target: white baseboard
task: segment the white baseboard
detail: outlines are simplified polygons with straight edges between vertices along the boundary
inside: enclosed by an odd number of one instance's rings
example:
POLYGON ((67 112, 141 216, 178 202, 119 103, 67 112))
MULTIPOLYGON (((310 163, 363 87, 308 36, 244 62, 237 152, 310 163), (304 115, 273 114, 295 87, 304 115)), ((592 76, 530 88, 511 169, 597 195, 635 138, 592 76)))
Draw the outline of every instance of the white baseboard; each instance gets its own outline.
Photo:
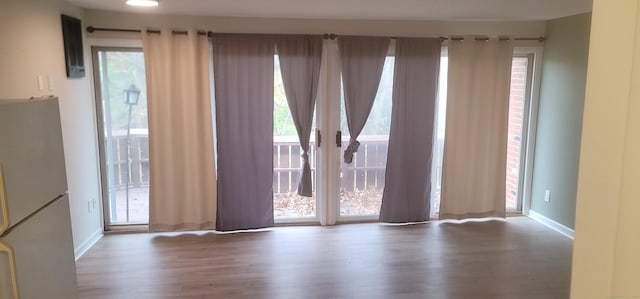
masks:
POLYGON ((86 240, 79 246, 74 250, 75 260, 78 261, 80 257, 81 257, 98 241, 103 237, 103 234, 102 227, 95 232, 86 240))
POLYGON ((574 230, 555 221, 543 215, 530 209, 527 216, 532 219, 558 232, 566 236, 571 239, 574 239, 574 230))

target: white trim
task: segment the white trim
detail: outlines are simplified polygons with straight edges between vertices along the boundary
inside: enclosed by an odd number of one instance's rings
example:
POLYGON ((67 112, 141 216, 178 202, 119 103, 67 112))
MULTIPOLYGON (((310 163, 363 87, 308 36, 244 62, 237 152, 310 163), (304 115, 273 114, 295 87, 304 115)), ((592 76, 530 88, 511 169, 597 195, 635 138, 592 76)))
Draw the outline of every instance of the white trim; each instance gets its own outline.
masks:
POLYGON ((75 249, 74 254, 76 262, 77 261, 92 247, 103 237, 103 234, 102 227, 95 232, 86 240, 79 246, 75 249))
POLYGON ((326 98, 330 95, 326 87, 329 81, 328 73, 329 71, 328 52, 329 46, 325 40, 323 46, 320 75, 317 92, 316 103, 316 126, 315 131, 320 133, 321 137, 321 144, 316 143, 316 182, 315 186, 316 196, 316 216, 321 226, 327 224, 327 214, 328 208, 326 199, 329 195, 324 187, 329 181, 327 164, 330 159, 329 149, 328 145, 333 141, 327 127, 328 109, 326 98))
POLYGON ((349 223, 366 222, 370 222, 374 221, 375 222, 379 221, 379 215, 339 215, 337 221, 337 223, 349 223))
POLYGON ((340 125, 341 78, 341 72, 340 57, 338 47, 337 40, 326 40, 324 43, 327 56, 326 66, 327 66, 325 91, 326 95, 324 99, 325 113, 322 126, 326 129, 327 132, 323 148, 326 152, 324 163, 326 172, 323 177, 326 179, 324 186, 318 188, 325 188, 325 204, 324 215, 321 215, 321 225, 333 225, 337 223, 340 206, 340 179, 339 175, 341 166, 340 164, 342 148, 336 146, 335 140, 337 131, 341 130, 340 125))
POLYGON ((139 48, 143 48, 142 38, 135 39, 131 38, 87 38, 87 44, 91 47, 95 46, 102 47, 124 47, 139 48))
POLYGON ((274 223, 275 225, 282 224, 294 224, 298 223, 302 224, 307 223, 315 223, 315 224, 319 223, 319 218, 316 214, 316 216, 298 217, 282 216, 278 216, 274 217, 274 223))
POLYGON ((543 215, 532 210, 529 210, 529 214, 527 216, 532 219, 560 233, 573 240, 574 238, 574 230, 555 221, 543 215))

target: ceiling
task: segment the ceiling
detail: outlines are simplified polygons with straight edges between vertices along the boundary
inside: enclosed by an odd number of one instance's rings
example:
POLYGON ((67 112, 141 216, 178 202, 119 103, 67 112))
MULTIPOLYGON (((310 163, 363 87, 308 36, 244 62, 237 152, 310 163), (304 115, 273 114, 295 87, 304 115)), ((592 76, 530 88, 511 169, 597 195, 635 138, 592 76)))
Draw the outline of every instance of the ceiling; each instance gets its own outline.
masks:
POLYGON ((591 11, 592 0, 160 0, 160 6, 153 8, 130 7, 124 4, 125 0, 66 0, 83 8, 139 13, 147 13, 189 15, 282 18, 343 19, 392 20, 501 20, 505 21, 518 20, 547 20, 591 11))

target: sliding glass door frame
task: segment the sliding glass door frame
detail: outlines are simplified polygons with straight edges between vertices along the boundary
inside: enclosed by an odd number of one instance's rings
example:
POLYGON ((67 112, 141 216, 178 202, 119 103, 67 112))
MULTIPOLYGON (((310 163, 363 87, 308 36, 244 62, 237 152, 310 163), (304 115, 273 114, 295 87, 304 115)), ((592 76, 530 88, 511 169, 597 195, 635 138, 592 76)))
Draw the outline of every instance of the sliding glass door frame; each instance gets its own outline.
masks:
MULTIPOLYGON (((352 222, 374 221, 378 220, 378 215, 354 216, 340 216, 340 161, 344 149, 337 145, 337 134, 340 130, 340 115, 341 87, 340 62, 337 41, 333 40, 325 41, 321 77, 320 91, 318 97, 317 112, 318 128, 322 133, 322 143, 318 151, 317 202, 317 214, 321 225, 332 225, 337 223, 352 222)), ((533 168, 533 155, 535 148, 536 127, 539 97, 542 50, 542 46, 531 46, 523 47, 519 46, 514 48, 514 57, 526 57, 528 61, 527 76, 523 116, 523 128, 521 146, 518 189, 516 210, 511 212, 521 212, 526 215, 529 209, 533 168)), ((394 49, 392 42, 389 55, 393 55, 394 49)), ((446 45, 443 45, 443 56, 446 56, 446 45)))
MULTIPOLYGON (((341 81, 341 68, 337 40, 325 40, 323 44, 323 53, 316 107, 316 127, 312 132, 316 138, 316 174, 314 186, 316 195, 316 213, 314 217, 284 218, 276 219, 276 224, 302 223, 326 225, 348 222, 368 222, 377 221, 378 215, 340 216, 340 170, 343 150, 338 139, 340 129, 341 81)), ((529 57, 528 77, 526 91, 525 109, 523 117, 524 126, 521 147, 520 182, 518 188, 518 209, 524 214, 528 213, 530 202, 533 161, 540 81, 540 73, 542 57, 542 47, 515 47, 514 57, 529 57)), ((108 212, 116 207, 110 207, 108 179, 109 171, 104 158, 108 149, 105 143, 104 129, 106 125, 103 116, 107 112, 102 109, 102 87, 100 81, 101 76, 98 56, 100 51, 143 52, 142 48, 134 45, 129 47, 109 46, 92 46, 92 50, 96 116, 102 192, 103 221, 107 230, 112 225, 107 218, 108 212)), ((391 43, 388 55, 393 55, 395 51, 394 43, 391 43)))
MULTIPOLYGON (((340 215, 340 189, 341 185, 340 176, 342 154, 344 150, 340 137, 349 132, 341 132, 341 113, 340 109, 342 100, 341 67, 337 40, 325 40, 323 47, 323 55, 320 84, 317 105, 317 123, 322 137, 322 141, 318 150, 317 163, 317 213, 320 225, 330 225, 347 222, 372 222, 378 220, 379 215, 368 215, 346 216, 340 215)), ((393 41, 389 50, 389 55, 394 55, 395 49, 393 41)))
POLYGON ((336 224, 339 211, 339 192, 340 184, 339 177, 334 173, 339 173, 340 167, 340 160, 341 147, 338 147, 337 140, 337 133, 340 129, 340 116, 339 105, 337 110, 334 103, 339 103, 341 97, 340 64, 337 40, 325 40, 323 44, 323 58, 321 68, 321 75, 319 93, 319 97, 317 107, 318 111, 317 118, 318 128, 321 132, 321 136, 322 141, 319 149, 317 169, 319 170, 317 178, 318 210, 318 216, 321 225, 332 225, 336 224))
POLYGON ((111 51, 116 52, 130 52, 143 53, 142 47, 95 46, 91 46, 91 51, 94 86, 95 112, 96 117, 99 157, 100 175, 102 211, 101 215, 104 228, 105 231, 115 226, 138 225, 147 223, 117 224, 112 224, 107 215, 116 214, 116 206, 110 204, 112 200, 111 196, 115 196, 111 191, 109 185, 109 179, 114 180, 114 175, 109 169, 106 159, 111 153, 111 147, 106 144, 111 141, 105 135, 105 127, 110 127, 111 125, 105 122, 104 117, 105 113, 110 114, 110 111, 103 110, 102 100, 103 88, 101 80, 102 76, 106 74, 104 69, 100 67, 100 54, 111 51))
POLYGON ((528 215, 531 204, 534 158, 539 104, 541 75, 543 52, 543 46, 530 46, 526 47, 514 47, 514 57, 529 57, 528 75, 525 102, 525 108, 523 122, 525 125, 521 142, 521 161, 517 211, 518 210, 524 215, 528 215))
POLYGON ((532 99, 531 97, 532 91, 532 85, 533 67, 535 56, 533 53, 527 52, 520 49, 514 49, 514 58, 523 58, 527 59, 527 65, 525 81, 525 94, 523 104, 522 127, 520 143, 520 151, 518 173, 518 180, 516 201, 516 205, 515 209, 507 209, 507 212, 516 213, 522 211, 523 203, 524 180, 527 167, 526 160, 528 148, 527 145, 529 139, 528 137, 530 133, 529 127, 531 126, 530 115, 532 99))
POLYGON ((339 190, 340 184, 339 177, 333 174, 339 172, 341 148, 336 145, 336 134, 340 129, 340 119, 339 102, 341 98, 340 67, 339 55, 336 40, 325 40, 323 44, 323 50, 318 91, 316 99, 316 126, 311 134, 316 134, 316 171, 314 189, 316 196, 316 217, 279 217, 275 219, 276 225, 318 223, 323 226, 336 224, 339 211, 339 190), (338 110, 334 106, 334 102, 338 102, 338 110))

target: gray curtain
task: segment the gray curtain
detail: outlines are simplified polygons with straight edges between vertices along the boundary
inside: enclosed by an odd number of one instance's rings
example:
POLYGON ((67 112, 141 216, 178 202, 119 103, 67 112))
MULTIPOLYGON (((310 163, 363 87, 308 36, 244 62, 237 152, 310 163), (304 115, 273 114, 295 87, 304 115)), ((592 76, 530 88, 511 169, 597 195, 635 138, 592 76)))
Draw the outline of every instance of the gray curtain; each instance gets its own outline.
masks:
POLYGON ((223 231, 260 228, 273 226, 273 192, 272 188, 273 166, 273 141, 274 43, 273 38, 242 36, 213 36, 213 46, 218 159, 218 200, 217 229, 223 231))
POLYGON ((440 39, 434 38, 398 38, 396 44, 392 114, 388 153, 385 178, 385 183, 380 214, 380 221, 397 223, 404 222, 416 222, 429 220, 430 214, 431 172, 435 111, 440 63, 441 43, 440 39))
POLYGON ((309 144, 318 85, 322 51, 322 39, 319 35, 315 37, 283 37, 276 40, 276 45, 286 96, 299 139, 302 150, 303 167, 298 186, 298 194, 303 196, 312 197, 312 180, 309 159, 309 144))
POLYGON ((344 161, 348 164, 352 162, 354 153, 357 152, 359 145, 357 138, 361 132, 367 120, 376 96, 385 60, 389 46, 390 38, 366 37, 338 37, 338 45, 341 59, 342 69, 342 79, 344 87, 344 96, 347 122, 350 136, 350 141, 348 146, 344 153, 344 161))

